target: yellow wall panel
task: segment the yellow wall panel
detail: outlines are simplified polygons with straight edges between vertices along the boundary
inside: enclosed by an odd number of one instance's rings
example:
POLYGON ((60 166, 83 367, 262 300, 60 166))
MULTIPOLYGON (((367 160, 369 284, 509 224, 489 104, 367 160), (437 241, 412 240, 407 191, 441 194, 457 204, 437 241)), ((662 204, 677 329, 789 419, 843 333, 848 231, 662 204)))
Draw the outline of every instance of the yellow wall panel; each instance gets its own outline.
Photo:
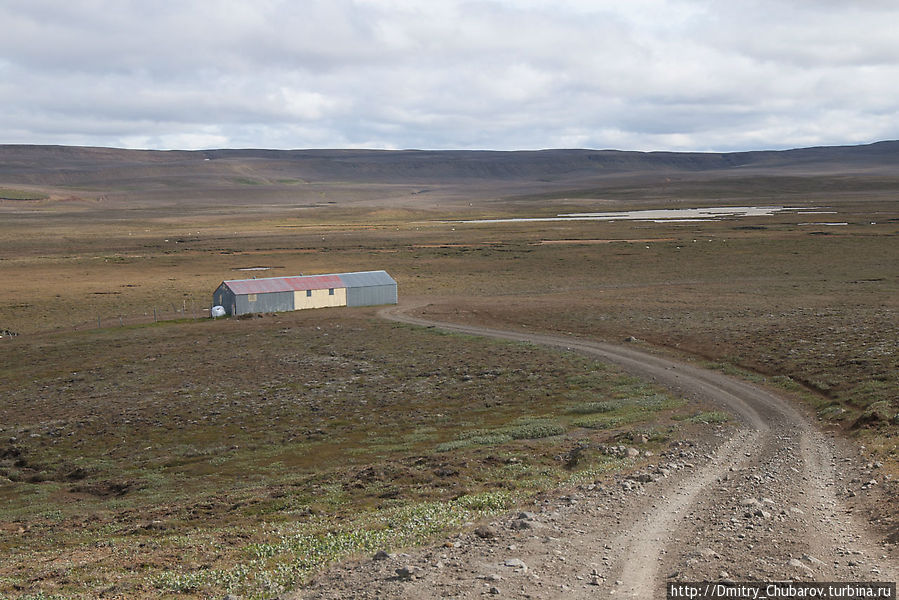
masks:
POLYGON ((303 290, 294 292, 294 306, 295 310, 329 307, 346 306, 346 288, 335 288, 332 295, 328 289, 312 290, 309 292, 303 290))

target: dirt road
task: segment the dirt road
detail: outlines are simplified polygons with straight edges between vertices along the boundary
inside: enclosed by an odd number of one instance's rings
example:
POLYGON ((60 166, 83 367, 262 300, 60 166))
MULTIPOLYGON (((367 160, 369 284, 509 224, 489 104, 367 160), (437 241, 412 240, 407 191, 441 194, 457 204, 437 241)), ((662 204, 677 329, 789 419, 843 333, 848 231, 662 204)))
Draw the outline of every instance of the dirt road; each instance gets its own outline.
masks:
POLYGON ((636 348, 566 337, 498 330, 482 327, 430 321, 410 315, 411 306, 383 309, 380 316, 405 323, 493 338, 529 342, 583 353, 618 365, 630 373, 653 381, 681 395, 706 400, 734 414, 741 425, 728 437, 673 449, 636 475, 612 485, 583 487, 573 493, 544 501, 531 512, 491 523, 484 536, 465 534, 439 548, 425 549, 380 560, 366 560, 334 569, 303 592, 303 598, 472 598, 486 594, 520 598, 664 598, 665 581, 738 580, 896 581, 899 570, 896 556, 851 515, 844 501, 852 458, 840 442, 817 430, 805 416, 776 394, 719 373, 649 354, 636 348))

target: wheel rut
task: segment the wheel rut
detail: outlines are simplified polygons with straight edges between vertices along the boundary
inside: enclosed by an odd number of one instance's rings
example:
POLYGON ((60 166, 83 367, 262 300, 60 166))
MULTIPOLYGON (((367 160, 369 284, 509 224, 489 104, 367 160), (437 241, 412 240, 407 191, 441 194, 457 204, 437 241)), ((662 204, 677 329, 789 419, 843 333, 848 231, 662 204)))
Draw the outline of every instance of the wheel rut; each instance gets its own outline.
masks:
POLYGON ((544 509, 529 536, 512 531, 487 542, 475 539, 467 546, 417 551, 405 560, 435 561, 439 568, 408 582, 384 577, 385 565, 346 566, 342 577, 370 579, 365 591, 338 586, 344 596, 329 594, 326 583, 315 586, 312 598, 352 597, 363 598, 471 598, 494 592, 524 598, 664 598, 665 581, 815 581, 896 581, 899 570, 896 559, 848 510, 836 489, 843 457, 833 439, 819 431, 799 410, 773 392, 714 371, 647 353, 637 348, 556 335, 503 330, 472 325, 433 321, 408 313, 423 306, 400 306, 379 310, 379 316, 403 323, 448 331, 530 343, 582 353, 616 364, 629 373, 655 382, 683 396, 709 402, 735 415, 740 425, 718 444, 667 462, 661 476, 636 489, 592 490, 579 500, 544 509), (497 556, 497 552, 523 557, 529 567, 512 572, 497 556))

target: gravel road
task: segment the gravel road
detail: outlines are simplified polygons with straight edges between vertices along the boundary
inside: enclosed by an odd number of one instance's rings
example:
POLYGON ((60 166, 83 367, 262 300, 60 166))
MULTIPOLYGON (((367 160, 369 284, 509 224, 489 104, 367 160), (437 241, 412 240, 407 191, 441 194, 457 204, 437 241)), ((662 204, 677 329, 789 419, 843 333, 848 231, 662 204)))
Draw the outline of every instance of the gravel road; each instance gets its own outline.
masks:
POLYGON ((400 322, 501 339, 528 342, 580 352, 618 365, 630 373, 655 382, 683 396, 706 400, 734 414, 741 425, 727 434, 672 448, 642 471, 611 484, 582 486, 569 494, 544 499, 529 512, 512 515, 446 541, 442 546, 344 564, 329 571, 298 595, 303 598, 473 598, 485 595, 520 598, 664 598, 665 581, 897 581, 899 566, 895 551, 874 536, 845 504, 845 493, 854 455, 851 447, 818 429, 800 411, 774 393, 723 374, 650 354, 637 348, 561 336, 514 332, 469 325, 434 322, 410 314, 414 306, 400 306, 380 310, 380 316, 400 322))

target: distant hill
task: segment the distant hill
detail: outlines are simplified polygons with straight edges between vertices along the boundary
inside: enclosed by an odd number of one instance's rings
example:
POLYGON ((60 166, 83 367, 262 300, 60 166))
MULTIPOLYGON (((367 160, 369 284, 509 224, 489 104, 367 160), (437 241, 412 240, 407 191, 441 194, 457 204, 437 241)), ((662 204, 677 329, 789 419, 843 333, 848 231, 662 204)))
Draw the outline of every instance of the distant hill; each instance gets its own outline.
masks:
POLYGON ((767 175, 860 174, 896 175, 899 164, 899 141, 885 141, 867 145, 807 148, 790 150, 723 153, 670 152, 642 152, 607 150, 480 151, 286 150, 239 149, 195 151, 154 151, 80 147, 24 145, 0 145, 0 184, 115 187, 122 186, 168 187, 182 185, 190 186, 225 180, 251 185, 291 182, 322 183, 329 182, 360 183, 447 184, 471 182, 543 182, 570 183, 624 176, 679 174, 723 176, 763 173, 767 175))

